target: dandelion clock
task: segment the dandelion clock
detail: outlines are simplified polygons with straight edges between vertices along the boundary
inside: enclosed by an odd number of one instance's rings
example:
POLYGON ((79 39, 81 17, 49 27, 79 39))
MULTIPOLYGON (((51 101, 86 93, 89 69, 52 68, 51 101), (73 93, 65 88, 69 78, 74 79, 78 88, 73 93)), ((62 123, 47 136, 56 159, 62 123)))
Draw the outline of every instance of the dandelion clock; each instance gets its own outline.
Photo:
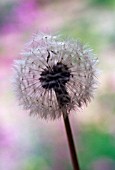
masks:
POLYGON ((19 104, 21 104, 24 109, 28 110, 31 115, 35 115, 41 118, 46 119, 50 119, 54 120, 63 117, 71 156, 74 170, 80 170, 78 162, 72 135, 69 119, 69 115, 71 111, 77 109, 82 108, 82 106, 87 105, 90 101, 92 97, 97 84, 96 76, 96 72, 97 58, 94 57, 92 50, 83 45, 79 41, 63 40, 58 36, 53 36, 42 33, 39 33, 34 35, 31 41, 27 44, 22 52, 22 57, 20 60, 16 60, 14 65, 15 75, 15 86, 16 94, 19 100, 19 104))

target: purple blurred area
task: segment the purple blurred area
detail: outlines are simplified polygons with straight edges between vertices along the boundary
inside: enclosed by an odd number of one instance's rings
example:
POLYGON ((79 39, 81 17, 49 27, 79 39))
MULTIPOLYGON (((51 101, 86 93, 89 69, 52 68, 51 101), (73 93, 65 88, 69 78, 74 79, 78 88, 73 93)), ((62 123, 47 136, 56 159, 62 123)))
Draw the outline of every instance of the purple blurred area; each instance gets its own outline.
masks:
POLYGON ((27 28, 32 26, 33 21, 37 19, 38 17, 40 20, 40 15, 42 19, 42 12, 37 3, 37 1, 25 0, 20 0, 22 1, 8 2, 5 4, 1 5, 0 9, 1 13, 1 27, 0 29, 1 33, 7 33, 21 31, 26 30, 27 28))
POLYGON ((114 22, 115 14, 114 1, 85 0, 74 0, 70 1, 52 0, 1 0, 0 3, 0 170, 72 170, 71 162, 67 143, 66 136, 62 119, 54 121, 46 121, 39 119, 36 117, 30 117, 27 112, 20 107, 13 91, 12 83, 13 79, 13 73, 12 66, 15 59, 20 58, 20 53, 23 48, 25 43, 31 38, 33 34, 39 31, 50 33, 56 33, 58 32, 70 38, 84 40, 82 41, 88 43, 100 59, 99 67, 101 71, 99 77, 99 86, 94 99, 91 104, 80 112, 71 113, 70 118, 71 123, 80 164, 82 170, 114 170, 115 168, 115 119, 115 47, 115 20, 114 22), (98 133, 97 133, 91 129, 97 129, 98 133))

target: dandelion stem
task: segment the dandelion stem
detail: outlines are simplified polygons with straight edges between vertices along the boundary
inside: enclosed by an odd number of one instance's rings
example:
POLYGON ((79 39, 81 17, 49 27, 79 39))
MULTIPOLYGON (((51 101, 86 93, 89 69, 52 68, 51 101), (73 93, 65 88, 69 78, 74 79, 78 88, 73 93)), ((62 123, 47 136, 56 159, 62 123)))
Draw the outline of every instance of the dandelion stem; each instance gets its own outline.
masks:
POLYGON ((73 137, 71 129, 68 115, 65 116, 63 113, 63 116, 65 127, 67 138, 69 146, 71 157, 74 170, 80 170, 80 168, 78 162, 77 155, 75 149, 74 140, 73 142, 73 137))

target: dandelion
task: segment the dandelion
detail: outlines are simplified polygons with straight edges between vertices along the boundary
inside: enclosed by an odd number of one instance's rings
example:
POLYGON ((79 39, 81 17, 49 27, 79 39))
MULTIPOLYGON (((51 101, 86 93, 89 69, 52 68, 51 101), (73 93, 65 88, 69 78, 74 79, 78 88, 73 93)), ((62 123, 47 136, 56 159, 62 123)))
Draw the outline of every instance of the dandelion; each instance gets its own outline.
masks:
POLYGON ((79 167, 75 150, 73 139, 69 122, 68 115, 71 110, 82 108, 83 106, 88 104, 93 96, 94 90, 96 87, 96 65, 98 60, 94 56, 92 50, 83 45, 78 41, 62 40, 62 38, 58 36, 53 36, 41 33, 39 33, 34 35, 32 39, 26 46, 22 53, 23 58, 15 62, 15 89, 21 105, 27 110, 28 110, 30 114, 37 115, 42 118, 47 119, 53 119, 59 118, 63 115, 68 140, 74 168, 75 170, 79 170, 79 167))
POLYGON ((96 70, 95 65, 96 67, 97 60, 94 56, 91 50, 87 48, 78 41, 64 41, 59 37, 42 34, 39 33, 35 35, 31 41, 28 44, 22 53, 23 57, 21 60, 16 61, 15 66, 16 75, 15 78, 15 89, 21 105, 26 109, 32 114, 37 115, 45 119, 55 119, 61 117, 63 109, 65 116, 70 113, 70 111, 76 108, 81 108, 85 104, 86 106, 93 96, 93 92, 95 88, 96 84, 96 70))

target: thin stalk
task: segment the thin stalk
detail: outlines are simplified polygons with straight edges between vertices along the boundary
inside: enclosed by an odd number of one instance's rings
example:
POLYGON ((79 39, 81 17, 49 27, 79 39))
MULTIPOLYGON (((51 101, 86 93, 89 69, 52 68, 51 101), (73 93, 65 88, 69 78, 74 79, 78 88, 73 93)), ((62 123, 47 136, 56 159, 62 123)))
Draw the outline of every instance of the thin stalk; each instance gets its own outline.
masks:
POLYGON ((63 112, 63 116, 65 127, 66 133, 69 146, 71 157, 72 162, 74 170, 80 170, 79 163, 78 162, 77 155, 75 149, 74 140, 73 142, 73 137, 71 129, 68 115, 65 116, 63 112))
POLYGON ((73 142, 73 137, 70 125, 68 114, 66 110, 67 109, 63 109, 63 106, 70 101, 70 97, 67 91, 65 86, 62 85, 62 88, 60 85, 60 88, 56 88, 55 91, 56 97, 60 108, 62 108, 62 112, 65 126, 66 133, 69 146, 71 157, 72 162, 74 170, 80 170, 80 168, 78 162, 77 155, 75 149, 74 140, 73 142), (60 94, 65 94, 66 98, 64 100, 63 96, 62 98, 60 94))

